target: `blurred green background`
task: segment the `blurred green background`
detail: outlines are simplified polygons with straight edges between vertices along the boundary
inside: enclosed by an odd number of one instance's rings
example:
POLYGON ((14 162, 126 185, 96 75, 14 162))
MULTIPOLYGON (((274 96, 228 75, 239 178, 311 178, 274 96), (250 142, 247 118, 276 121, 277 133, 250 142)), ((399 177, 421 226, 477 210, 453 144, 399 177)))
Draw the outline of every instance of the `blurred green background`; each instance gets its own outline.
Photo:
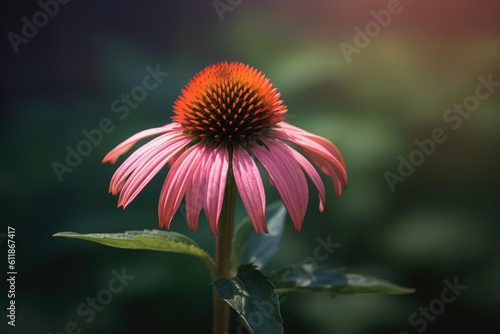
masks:
MULTIPOLYGON (((387 27, 382 27, 348 62, 340 47, 342 42, 354 45, 355 31, 375 19, 370 12, 387 9, 388 1, 223 1, 231 8, 219 16, 212 1, 92 1, 66 3, 15 53, 8 37, 4 38, 2 56, 1 175, 2 231, 7 234, 7 226, 16 227, 17 271, 16 291, 17 323, 8 333, 64 333, 66 324, 74 321, 82 333, 210 333, 212 309, 208 270, 196 259, 182 255, 114 249, 88 242, 53 238, 52 234, 60 231, 111 232, 157 228, 157 200, 167 170, 162 171, 125 211, 116 208, 117 199, 107 193, 108 183, 117 166, 101 165, 101 159, 114 146, 137 131, 169 123, 173 102, 189 79, 206 66, 222 60, 242 61, 264 72, 283 95, 291 123, 332 140, 344 154, 349 174, 349 189, 337 200, 326 177, 328 198, 325 213, 318 214, 316 191, 311 189, 310 205, 302 233, 294 235, 288 223, 280 251, 268 267, 284 266, 312 256, 318 237, 330 238, 341 245, 322 265, 345 266, 348 271, 381 277, 418 290, 415 294, 402 296, 360 296, 288 295, 281 308, 286 333, 418 333, 423 327, 410 322, 409 317, 441 296, 445 278, 468 288, 424 329, 424 333, 490 333, 500 325, 500 265, 498 240, 500 87, 454 130, 442 117, 447 110, 475 93, 479 75, 500 82, 500 7, 496 1, 403 1, 387 27), (391 192, 384 173, 398 173, 399 155, 406 159, 417 147, 413 141, 428 139, 435 128, 443 128, 448 138, 391 192), (74 149, 85 138, 81 131, 96 129, 103 118, 110 118, 114 127, 70 173, 64 173, 60 182, 52 167, 54 161, 65 163, 67 145, 74 149), (170 74, 122 119, 111 108, 112 102, 142 83, 147 67, 157 67, 170 74), (76 313, 78 306, 107 287, 115 269, 136 277, 91 320, 76 313)), ((35 0, 5 3, 2 12, 3 35, 22 33, 23 17, 31 21, 41 7, 35 0)), ((185 233, 212 251, 214 241, 203 218, 199 234, 189 232, 181 214, 176 215, 172 230, 185 233)), ((277 200, 276 190, 266 183, 268 201, 277 200)), ((1 254, 6 254, 6 239, 0 239, 1 254)), ((240 202, 237 215, 240 220, 245 214, 240 202)), ((6 326, 4 301, 1 326, 6 326)))

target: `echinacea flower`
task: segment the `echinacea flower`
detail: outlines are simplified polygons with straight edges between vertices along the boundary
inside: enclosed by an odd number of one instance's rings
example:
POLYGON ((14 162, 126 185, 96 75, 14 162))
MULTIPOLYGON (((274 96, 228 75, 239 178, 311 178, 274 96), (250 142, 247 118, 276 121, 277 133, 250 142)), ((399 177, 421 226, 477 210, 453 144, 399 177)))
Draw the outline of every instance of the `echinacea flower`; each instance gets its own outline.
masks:
POLYGON ((118 206, 126 207, 155 175, 167 164, 171 166, 160 194, 158 211, 160 228, 165 227, 169 228, 174 215, 185 197, 187 223, 191 230, 198 230, 198 217, 203 208, 212 234, 216 234, 228 176, 232 174, 242 201, 257 233, 261 230, 267 232, 265 213, 266 200, 263 183, 256 162, 260 163, 269 176, 272 185, 276 188, 296 230, 300 232, 305 215, 309 198, 308 185, 305 174, 311 179, 319 194, 319 210, 323 211, 326 196, 323 182, 313 165, 300 153, 287 143, 294 144, 302 149, 315 165, 332 180, 338 197, 347 184, 346 168, 340 151, 328 140, 294 126, 284 121, 287 110, 280 99, 279 93, 262 73, 242 63, 223 62, 205 68, 190 81, 174 104, 174 116, 169 124, 137 133, 117 146, 104 157, 103 162, 113 163, 140 140, 155 135, 160 135, 141 147, 128 157, 113 175, 109 189, 114 196, 119 193, 118 206))

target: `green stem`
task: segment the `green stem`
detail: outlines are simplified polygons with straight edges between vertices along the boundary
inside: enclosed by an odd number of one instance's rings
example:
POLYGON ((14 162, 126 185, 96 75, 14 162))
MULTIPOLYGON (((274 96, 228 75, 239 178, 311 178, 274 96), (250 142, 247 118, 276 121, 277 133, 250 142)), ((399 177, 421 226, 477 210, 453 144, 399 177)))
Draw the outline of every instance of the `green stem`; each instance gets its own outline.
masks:
MULTIPOLYGON (((229 277, 231 269, 230 264, 232 245, 234 221, 235 212, 236 196, 237 189, 234 177, 231 172, 229 172, 220 216, 218 224, 218 232, 216 240, 216 262, 217 278, 222 277, 229 277)), ((218 294, 214 287, 213 297, 214 301, 214 334, 225 334, 229 333, 229 329, 230 307, 224 300, 220 299, 218 294)))

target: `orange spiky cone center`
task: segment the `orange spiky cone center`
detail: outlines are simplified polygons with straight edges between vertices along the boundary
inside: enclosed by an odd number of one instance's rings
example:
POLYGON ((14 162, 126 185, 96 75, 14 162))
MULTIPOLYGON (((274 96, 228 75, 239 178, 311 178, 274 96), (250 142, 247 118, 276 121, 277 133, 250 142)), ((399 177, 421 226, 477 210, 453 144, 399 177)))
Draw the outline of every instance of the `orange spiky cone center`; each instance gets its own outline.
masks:
POLYGON ((206 140, 218 144, 223 142, 245 144, 267 134, 269 129, 285 119, 286 108, 280 99, 280 95, 265 76, 260 72, 245 64, 224 62, 207 67, 201 71, 190 81, 174 104, 174 114, 173 121, 180 123, 186 131, 200 140, 206 140))

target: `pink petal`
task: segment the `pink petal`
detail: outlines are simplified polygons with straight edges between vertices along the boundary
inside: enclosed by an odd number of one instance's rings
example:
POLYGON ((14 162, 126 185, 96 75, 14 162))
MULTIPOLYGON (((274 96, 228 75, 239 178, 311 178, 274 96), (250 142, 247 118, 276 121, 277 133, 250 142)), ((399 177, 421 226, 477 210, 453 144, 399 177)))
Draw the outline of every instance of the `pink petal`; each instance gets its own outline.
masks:
POLYGON ((233 150, 232 168, 239 193, 250 219, 257 233, 260 234, 261 228, 266 234, 268 232, 265 215, 265 203, 266 203, 264 187, 262 181, 258 168, 251 156, 246 151, 246 150, 238 146, 233 150))
POLYGON ((151 155, 157 154, 158 148, 171 140, 176 137, 180 136, 183 133, 176 131, 172 131, 172 132, 164 134, 152 140, 141 147, 129 156, 124 162, 117 170, 113 176, 110 183, 109 191, 115 196, 122 188, 129 175, 136 169, 144 158, 149 159, 151 155))
POLYGON ((297 145, 304 149, 305 152, 310 156, 313 161, 320 169, 323 172, 331 178, 336 188, 337 196, 339 196, 341 189, 347 187, 347 176, 344 164, 341 162, 324 147, 319 143, 304 136, 295 131, 288 133, 286 129, 274 128, 273 133, 276 138, 288 141, 297 145))
POLYGON ((325 148, 336 158, 340 161, 345 169, 345 164, 342 155, 336 146, 330 141, 323 137, 317 135, 285 122, 279 122, 279 126, 289 131, 293 131, 300 135, 304 136, 310 139, 315 141, 319 144, 325 148))
POLYGON ((121 155, 125 153, 140 140, 151 136, 160 134, 168 132, 179 126, 177 123, 170 123, 166 125, 161 127, 148 129, 140 132, 132 136, 118 145, 105 156, 102 161, 104 163, 110 162, 110 163, 114 164, 121 155))
POLYGON ((205 207, 204 205, 205 211, 212 235, 217 233, 218 222, 223 202, 229 164, 229 154, 227 146, 222 144, 216 148, 211 156, 210 156, 205 173, 207 180, 207 189, 205 207))
POLYGON ((300 231, 307 207, 308 201, 308 188, 307 181, 299 164, 288 150, 286 144, 275 140, 267 139, 263 141, 269 150, 254 144, 250 148, 269 175, 272 182, 278 191, 294 225, 295 230, 300 231))
POLYGON ((337 197, 341 196, 342 189, 345 189, 347 186, 347 179, 340 179, 336 171, 332 165, 329 160, 325 159, 322 155, 307 149, 303 149, 310 158, 318 167, 323 172, 330 177, 335 188, 337 197))
POLYGON ((185 147, 192 139, 188 137, 176 137, 154 148, 154 150, 150 150, 143 155, 138 162, 137 166, 133 172, 128 178, 122 188, 118 202, 118 206, 122 205, 124 209, 139 193, 154 176, 164 167, 167 162, 185 147))
POLYGON ((187 189, 191 184, 194 176, 194 172, 202 159, 205 149, 204 144, 200 143, 194 145, 184 152, 175 162, 169 172, 165 181, 160 195, 159 204, 159 212, 160 228, 166 226, 169 230, 171 221, 181 202, 187 189))
POLYGON ((305 172, 306 172, 318 191, 319 197, 319 212, 323 212, 326 199, 326 193, 324 185, 322 180, 315 168, 312 165, 304 156, 292 148, 285 145, 285 146, 289 151, 291 155, 299 164, 305 172))
POLYGON ((187 188, 185 197, 186 211, 186 216, 190 230, 200 231, 198 222, 200 213, 206 200, 207 192, 207 182, 206 171, 210 156, 214 150, 208 146, 204 154, 202 155, 201 160, 194 174, 192 185, 187 188))

